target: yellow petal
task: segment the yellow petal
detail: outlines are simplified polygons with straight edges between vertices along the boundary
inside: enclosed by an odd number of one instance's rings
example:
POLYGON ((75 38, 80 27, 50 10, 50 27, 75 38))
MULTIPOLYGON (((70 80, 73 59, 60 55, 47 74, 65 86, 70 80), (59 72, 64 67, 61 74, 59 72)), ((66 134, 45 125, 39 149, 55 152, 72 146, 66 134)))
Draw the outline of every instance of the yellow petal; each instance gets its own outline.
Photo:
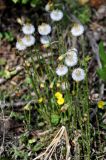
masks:
POLYGON ((57 103, 60 105, 64 104, 64 98, 61 98, 57 100, 57 103))
POLYGON ((105 102, 103 101, 99 101, 98 104, 98 108, 103 109, 103 108, 105 104, 105 102))
POLYGON ((63 96, 60 92, 56 92, 55 95, 56 98, 59 99, 63 97, 63 96))

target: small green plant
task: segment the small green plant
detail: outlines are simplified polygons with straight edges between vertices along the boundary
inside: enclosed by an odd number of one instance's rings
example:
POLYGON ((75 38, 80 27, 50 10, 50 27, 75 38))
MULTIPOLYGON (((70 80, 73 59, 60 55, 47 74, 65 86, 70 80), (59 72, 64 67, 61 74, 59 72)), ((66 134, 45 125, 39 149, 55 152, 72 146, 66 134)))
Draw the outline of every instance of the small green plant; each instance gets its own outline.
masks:
POLYGON ((99 54, 102 65, 102 68, 99 68, 97 71, 98 74, 101 79, 106 82, 106 55, 105 50, 103 44, 103 42, 100 42, 99 45, 99 54))
POLYGON ((80 23, 87 24, 90 22, 91 15, 91 11, 89 6, 87 5, 83 5, 85 6, 81 6, 81 7, 77 13, 76 14, 77 18, 82 22, 80 23))
POLYGON ((10 42, 12 42, 14 40, 14 36, 13 33, 8 31, 9 32, 0 32, 0 39, 4 39, 10 42))
POLYGON ((42 4, 42 0, 12 0, 15 4, 18 3, 22 4, 23 5, 29 3, 30 3, 31 6, 36 7, 38 5, 42 4))
MULTIPOLYGON (((59 26, 61 24, 53 23, 52 22, 52 27, 47 24, 43 23, 43 28, 39 24, 40 30, 39 34, 44 35, 47 28, 49 28, 48 37, 52 34, 51 32, 54 24, 56 29, 58 33, 54 32, 55 38, 45 44, 41 43, 41 49, 38 48, 38 43, 34 45, 30 52, 28 44, 23 48, 19 48, 22 47, 23 39, 17 40, 20 44, 16 48, 24 54, 24 49, 27 50, 29 55, 23 66, 26 67, 26 75, 25 84, 31 88, 28 91, 28 96, 24 91, 24 95, 20 97, 23 101, 25 98, 25 105, 22 109, 20 113, 11 112, 10 117, 24 124, 24 128, 19 127, 19 131, 23 133, 18 139, 18 144, 13 145, 12 149, 10 154, 13 160, 21 159, 26 160, 32 159, 32 156, 37 154, 44 149, 52 135, 46 135, 44 131, 44 138, 41 138, 39 133, 41 133, 35 129, 43 129, 52 130, 64 125, 68 129, 68 133, 73 144, 75 153, 73 159, 81 159, 89 160, 91 159, 90 154, 90 147, 91 138, 92 126, 89 115, 90 113, 88 81, 87 73, 88 71, 88 61, 92 58, 86 55, 85 40, 83 35, 84 29, 83 25, 75 23, 71 29, 71 33, 67 28, 67 34, 72 45, 65 44, 65 39, 63 35, 64 31, 65 31, 63 25, 59 26), (47 53, 42 52, 43 48, 47 53), (41 33, 42 29, 44 33, 41 33), (78 49, 75 47, 78 46, 78 49)), ((77 18, 84 24, 90 22, 90 10, 89 6, 82 6, 76 5, 76 1, 70 0, 65 0, 69 4, 70 2, 70 7, 77 18)), ((104 51, 103 43, 101 42, 99 45, 99 49, 100 57, 102 64, 102 68, 98 69, 98 74, 100 78, 106 81, 106 55, 104 51)), ((7 80, 17 73, 16 70, 9 71, 8 69, 0 70, 0 78, 3 78, 7 80)), ((15 3, 26 4, 30 4, 33 6, 35 6, 42 3, 42 0, 10 0, 15 3)), ((63 17, 63 11, 56 10, 53 18, 53 10, 52 14, 51 19, 56 21, 63 17), (57 19, 57 13, 61 14, 61 18, 57 19)), ((1 39, 5 37, 8 41, 12 40, 11 34, 6 32, 5 34, 0 34, 1 39)), ((98 105, 98 109, 105 109, 105 102, 99 100, 98 105)), ((25 27, 23 33, 26 34, 25 28, 30 26, 33 28, 35 27, 31 24, 23 24, 22 28, 25 27)), ((0 63, 1 66, 6 64, 5 60, 1 58, 0 63)), ((99 137, 99 128, 98 131, 94 130, 94 135, 98 134, 97 137, 99 137)), ((29 43, 30 41, 29 36, 27 35, 27 39, 29 43)), ((102 128, 105 128, 104 124, 101 123, 102 128)), ((29 27, 27 31, 27 34, 29 34, 29 27)), ((3 98, 5 93, 1 93, 3 98)), ((65 127, 61 130, 66 131, 65 127)), ((24 85, 22 83, 22 88, 24 85)), ((57 144, 57 137, 56 142, 57 144)))
POLYGON ((62 42, 58 41, 58 49, 59 57, 56 57, 53 53, 52 46, 50 46, 52 55, 48 56, 46 57, 48 58, 43 57, 42 53, 35 49, 35 53, 36 53, 31 59, 30 66, 31 64, 31 71, 29 67, 28 69, 28 73, 30 77, 33 88, 35 93, 36 101, 37 102, 34 106, 34 107, 37 111, 40 118, 38 121, 43 122, 44 122, 46 127, 48 128, 53 127, 64 125, 73 130, 80 130, 82 135, 79 143, 81 147, 84 151, 84 155, 87 155, 89 160, 90 154, 90 133, 89 112, 89 107, 87 77, 84 75, 86 75, 87 67, 87 63, 90 57, 86 57, 82 58, 83 64, 78 60, 75 53, 78 51, 75 48, 70 51, 69 49, 68 53, 66 48, 65 50, 65 45, 63 44, 63 40, 60 41, 62 42), (74 65, 78 65, 82 68, 78 68, 74 69, 74 65), (36 54, 37 60, 36 64, 34 59, 34 57, 36 54), (72 76, 72 80, 69 83, 69 77, 72 76), (68 67, 67 68, 64 64, 68 65, 68 67), (70 84, 71 83, 71 91, 70 88, 70 84), (75 58, 72 58, 72 54, 73 56, 75 58), (54 63, 54 61, 56 62, 58 63, 54 63))
POLYGON ((73 14, 79 19, 82 24, 88 24, 90 22, 91 14, 91 10, 89 5, 88 4, 84 5, 81 6, 78 2, 77 0, 64 0, 68 6, 69 7, 70 7, 72 14, 73 14))
POLYGON ((19 148, 14 145, 12 149, 11 150, 12 155, 12 159, 16 160, 19 159, 28 160, 28 152, 27 152, 23 150, 21 151, 19 148))

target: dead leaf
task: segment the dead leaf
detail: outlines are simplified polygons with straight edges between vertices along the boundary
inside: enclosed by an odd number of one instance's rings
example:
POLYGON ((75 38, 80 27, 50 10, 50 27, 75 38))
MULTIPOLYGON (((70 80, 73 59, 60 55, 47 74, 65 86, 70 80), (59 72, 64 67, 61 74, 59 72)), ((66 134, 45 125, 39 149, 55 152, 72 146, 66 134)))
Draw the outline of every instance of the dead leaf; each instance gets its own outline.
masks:
POLYGON ((0 0, 0 10, 4 10, 6 8, 6 4, 5 4, 4 0, 0 0))
POLYGON ((84 5, 88 2, 90 1, 88 0, 78 0, 79 4, 84 5))
POLYGON ((90 2, 91 6, 97 8, 101 5, 106 3, 106 1, 104 0, 90 0, 90 2))

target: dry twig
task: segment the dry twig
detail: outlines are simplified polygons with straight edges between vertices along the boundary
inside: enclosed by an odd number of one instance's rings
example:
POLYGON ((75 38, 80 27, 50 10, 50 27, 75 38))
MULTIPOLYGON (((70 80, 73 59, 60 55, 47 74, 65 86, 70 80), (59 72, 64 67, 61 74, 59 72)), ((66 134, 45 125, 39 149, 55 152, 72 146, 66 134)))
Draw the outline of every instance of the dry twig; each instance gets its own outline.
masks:
POLYGON ((47 148, 45 152, 41 153, 40 155, 33 159, 33 160, 42 159, 43 157, 43 160, 48 160, 46 159, 50 160, 58 144, 63 136, 64 136, 66 143, 66 150, 67 148, 66 156, 66 160, 69 160, 70 158, 70 146, 68 137, 66 129, 64 126, 62 126, 54 138, 50 144, 47 148))
MULTIPOLYGON (((94 40, 93 32, 91 31, 87 32, 86 34, 89 40, 90 45, 94 54, 95 54, 95 57, 97 61, 99 69, 100 68, 102 68, 102 66, 99 55, 99 49, 95 39, 94 40)), ((100 78, 99 82, 100 86, 99 91, 100 89, 99 94, 99 99, 101 100, 103 98, 104 92, 104 84, 102 80, 100 78)))

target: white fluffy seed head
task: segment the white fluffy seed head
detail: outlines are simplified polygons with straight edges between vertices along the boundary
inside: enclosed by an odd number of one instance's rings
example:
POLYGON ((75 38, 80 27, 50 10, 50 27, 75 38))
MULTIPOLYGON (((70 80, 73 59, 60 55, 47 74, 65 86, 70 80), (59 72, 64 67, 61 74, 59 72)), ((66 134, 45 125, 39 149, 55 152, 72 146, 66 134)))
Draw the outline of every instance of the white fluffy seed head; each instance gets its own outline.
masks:
POLYGON ((66 53, 66 55, 71 55, 75 53, 78 54, 78 50, 76 48, 73 48, 69 49, 66 53))
POLYGON ((31 24, 24 24, 22 28, 23 33, 27 35, 33 34, 35 31, 35 27, 31 24))
POLYGON ((79 24, 74 24, 74 25, 71 30, 72 35, 76 37, 82 35, 84 31, 84 29, 83 25, 79 24))
POLYGON ((30 35, 26 35, 28 36, 24 36, 22 39, 23 44, 28 47, 32 46, 33 44, 34 46, 35 40, 34 36, 30 35))
MULTIPOLYGON (((75 48, 71 48, 71 51, 73 51, 77 53, 78 53, 78 50, 75 48)), ((69 51, 70 51, 70 50, 69 49, 69 51)))
POLYGON ((63 17, 63 12, 61 10, 55 9, 57 10, 53 10, 50 14, 50 18, 54 21, 60 21, 63 17))
POLYGON ((56 74, 59 76, 65 76, 63 75, 67 74, 68 70, 67 66, 63 65, 59 65, 61 66, 58 66, 56 70, 56 74))
POLYGON ((40 35, 46 35, 50 34, 51 30, 51 26, 49 24, 43 23, 42 24, 38 26, 38 31, 40 35))
POLYGON ((50 36, 41 36, 40 39, 41 44, 45 44, 43 45, 48 44, 49 44, 51 40, 50 36))
POLYGON ((17 41, 16 44, 16 50, 17 48, 20 52, 21 51, 26 49, 26 47, 22 41, 21 39, 17 41))
POLYGON ((74 81, 75 80, 77 82, 82 81, 85 77, 85 73, 83 69, 79 68, 75 69, 74 69, 72 73, 72 77, 74 81))
POLYGON ((75 66, 77 64, 78 60, 78 59, 77 55, 76 50, 72 50, 72 49, 66 52, 67 57, 66 55, 65 59, 65 64, 69 67, 75 66))
POLYGON ((65 60, 65 64, 69 67, 72 67, 76 65, 78 61, 78 60, 77 56, 66 56, 65 60))

